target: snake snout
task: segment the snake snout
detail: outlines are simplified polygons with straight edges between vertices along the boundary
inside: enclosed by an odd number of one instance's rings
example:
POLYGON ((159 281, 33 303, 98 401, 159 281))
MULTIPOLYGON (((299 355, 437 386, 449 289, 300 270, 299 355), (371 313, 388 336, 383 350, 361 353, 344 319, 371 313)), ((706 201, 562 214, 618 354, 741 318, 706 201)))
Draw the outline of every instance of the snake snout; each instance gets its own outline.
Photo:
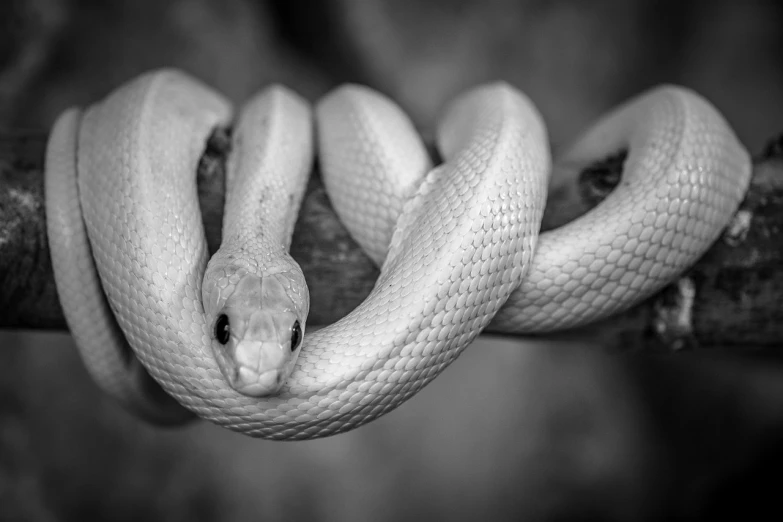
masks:
POLYGON ((288 362, 290 358, 287 347, 275 342, 269 342, 242 340, 237 343, 233 358, 234 370, 229 379, 231 386, 240 393, 250 396, 259 397, 275 393, 280 389, 285 379, 288 362))

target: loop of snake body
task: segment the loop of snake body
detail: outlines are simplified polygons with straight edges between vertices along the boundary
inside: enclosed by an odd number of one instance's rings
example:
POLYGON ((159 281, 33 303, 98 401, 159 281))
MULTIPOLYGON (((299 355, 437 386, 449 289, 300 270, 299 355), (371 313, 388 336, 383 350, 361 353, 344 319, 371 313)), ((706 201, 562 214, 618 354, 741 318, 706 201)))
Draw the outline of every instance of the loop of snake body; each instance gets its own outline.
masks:
POLYGON ((718 111, 700 96, 682 87, 666 86, 651 90, 616 108, 592 126, 560 160, 577 168, 627 149, 621 185, 602 204, 567 226, 539 235, 551 164, 545 126, 531 101, 507 83, 481 85, 451 101, 437 127, 437 144, 445 163, 434 166, 408 117, 390 99, 366 87, 346 84, 320 99, 313 114, 307 102, 284 87, 272 86, 245 103, 235 124, 227 167, 223 244, 209 260, 196 191, 196 168, 212 129, 233 123, 231 104, 207 86, 176 70, 159 70, 139 76, 85 111, 69 109, 57 120, 48 143, 45 186, 50 244, 58 291, 68 323, 88 369, 100 386, 139 414, 157 422, 179 422, 194 413, 217 424, 252 436, 273 439, 311 439, 351 430, 395 408, 437 376, 491 322, 495 331, 530 332, 577 326, 628 307, 661 288, 698 259, 717 238, 738 207, 750 180, 750 157, 718 111), (345 318, 316 332, 304 333, 309 300, 302 272, 287 252, 316 147, 327 192, 338 216, 382 271, 369 297, 345 318), (148 374, 167 392, 158 394, 148 374))

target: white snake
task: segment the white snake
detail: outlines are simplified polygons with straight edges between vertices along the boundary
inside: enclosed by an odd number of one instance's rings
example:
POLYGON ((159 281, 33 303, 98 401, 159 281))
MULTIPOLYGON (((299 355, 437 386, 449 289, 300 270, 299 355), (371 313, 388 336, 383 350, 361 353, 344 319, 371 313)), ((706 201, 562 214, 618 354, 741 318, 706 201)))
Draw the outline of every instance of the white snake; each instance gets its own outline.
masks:
POLYGON ((176 422, 189 415, 165 394, 155 395, 124 341, 163 389, 189 410, 226 428, 269 439, 311 439, 352 429, 395 408, 434 378, 491 322, 496 330, 527 332, 570 327, 601 318, 654 293, 698 259, 717 238, 738 207, 750 180, 750 157, 719 113, 706 100, 686 89, 667 85, 647 92, 605 115, 561 159, 578 169, 623 149, 628 150, 621 185, 595 209, 564 227, 538 235, 547 189, 550 161, 545 127, 532 103, 516 89, 501 83, 477 87, 452 101, 438 127, 437 144, 446 163, 433 169, 425 147, 408 119, 394 103, 370 89, 350 85, 336 89, 318 103, 315 117, 323 182, 338 215, 370 257, 383 268, 369 297, 343 320, 301 338, 309 303, 302 272, 286 252, 313 159, 312 121, 309 104, 283 87, 270 87, 246 104, 234 129, 228 167, 222 247, 209 262, 196 192, 195 171, 213 127, 229 125, 234 115, 228 102, 203 84, 177 71, 163 70, 141 75, 84 112, 69 109, 55 123, 47 149, 46 192, 50 245, 58 290, 68 323, 89 369, 101 387, 141 414, 155 420, 176 422))

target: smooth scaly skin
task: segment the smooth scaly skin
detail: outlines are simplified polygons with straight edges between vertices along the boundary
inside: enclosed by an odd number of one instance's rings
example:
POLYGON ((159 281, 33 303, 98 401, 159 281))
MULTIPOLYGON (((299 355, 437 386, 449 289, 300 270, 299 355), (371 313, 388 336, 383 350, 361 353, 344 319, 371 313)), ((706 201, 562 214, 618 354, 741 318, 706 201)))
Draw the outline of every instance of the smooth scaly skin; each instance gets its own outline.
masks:
MULTIPOLYGON (((351 429, 389 411, 420 389, 460 353, 492 318, 523 277, 536 242, 549 167, 545 132, 536 111, 522 95, 505 85, 486 86, 467 93, 453 103, 439 129, 439 144, 448 163, 429 174, 413 199, 405 200, 420 173, 408 178, 399 194, 388 197, 393 207, 404 209, 375 290, 359 308, 338 323, 308 336, 293 374, 279 396, 261 400, 242 396, 228 386, 211 355, 211 331, 198 299, 205 254, 193 180, 198 156, 211 127, 228 119, 223 101, 186 78, 170 72, 138 79, 107 101, 79 151, 79 177, 83 192, 84 214, 104 286, 134 351, 165 389, 198 414, 224 426, 256 436, 297 439, 318 437, 351 429), (146 164, 150 159, 172 178, 156 178, 146 164), (103 196, 113 185, 123 188, 120 201, 103 196), (166 199, 168 214, 154 198, 166 199), (152 215, 134 211, 135 206, 144 206, 152 215), (157 190, 143 190, 152 179, 157 190)), ((715 222, 714 237, 733 213, 749 178, 749 160, 729 129, 707 104, 684 99, 685 116, 675 110, 653 109, 664 122, 681 121, 685 124, 665 126, 663 143, 640 153, 639 165, 654 166, 673 157, 696 174, 677 174, 676 179, 697 178, 695 188, 675 188, 675 205, 670 187, 660 193, 656 209, 691 206, 690 199, 708 201, 708 209, 673 214, 641 226, 640 236, 671 237, 679 226, 688 233, 715 222), (695 127, 710 131, 704 142, 687 135, 693 121, 718 123, 695 127), (734 184, 705 181, 716 165, 734 184), (720 144, 729 146, 728 161, 719 154, 720 144), (666 155, 660 151, 680 148, 685 154, 666 155), (694 214, 698 224, 685 223, 682 216, 694 214)), ((383 136, 373 145, 372 123, 361 112, 329 111, 342 95, 339 91, 319 104, 319 129, 325 172, 331 162, 348 170, 339 147, 358 139, 362 154, 347 153, 344 159, 365 162, 384 172, 384 160, 370 150, 384 144, 383 136), (348 136, 327 144, 332 134, 348 136)), ((603 142, 614 146, 610 136, 595 135, 574 149, 579 160, 601 159, 603 142)), ((564 302, 582 288, 559 277, 549 284, 569 288, 561 292, 545 292, 545 299, 564 302)), ((387 113, 379 122, 406 134, 406 124, 392 123, 396 109, 381 108, 387 113)), ((405 144, 416 143, 415 135, 396 136, 403 152, 427 159, 405 144)), ((653 124, 639 120, 640 134, 659 132, 653 124)), ((383 241, 377 241, 375 259, 382 259, 383 241)), ((632 138, 628 169, 634 167, 634 143, 632 138)), ((602 275, 587 271, 585 284, 602 275)), ((599 257, 617 261, 617 253, 599 257)), ((47 176, 59 168, 47 165, 47 176)), ((659 194, 648 185, 645 194, 659 194)), ((557 267, 543 267, 545 276, 557 267)), ((333 178, 326 186, 340 186, 333 178)), ((378 101, 360 101, 371 106, 378 101)))
MULTIPOLYGON (((625 103, 598 120, 558 161, 557 168, 578 171, 623 149, 628 151, 621 183, 601 204, 575 221, 539 236, 534 258, 527 276, 494 318, 488 330, 510 333, 531 333, 576 327, 607 317, 655 293, 700 258, 721 233, 736 210, 750 182, 751 162, 748 154, 718 111, 693 91, 677 86, 659 86, 625 103)), ((404 198, 431 167, 424 143, 405 114, 391 100, 368 88, 347 84, 329 95, 318 105, 319 143, 321 171, 335 211, 360 245, 374 260, 383 259, 384 245, 389 244, 392 227, 401 212, 404 198), (360 192, 368 197, 349 197, 360 192)))
POLYGON ((45 180, 45 191, 49 244, 59 297, 63 311, 86 368, 99 387, 120 402, 131 411, 151 422, 162 424, 177 424, 192 418, 192 414, 159 388, 133 354, 109 307, 96 271, 81 215, 76 176, 76 145, 81 117, 80 110, 70 109, 61 115, 52 130, 46 153, 46 165, 57 165, 56 169, 47 169, 45 180))
MULTIPOLYGON (((420 389, 470 344, 521 280, 531 257, 545 199, 549 163, 545 132, 539 116, 525 97, 506 87, 479 89, 462 97, 448 114, 446 126, 462 131, 451 134, 447 166, 433 171, 407 206, 408 215, 397 231, 382 274, 367 301, 342 320, 307 337, 294 371, 279 395, 262 400, 241 395, 228 385, 212 354, 212 325, 201 304, 201 279, 207 259, 195 193, 195 168, 207 137, 214 126, 226 124, 231 115, 223 99, 181 74, 165 72, 141 77, 90 109, 81 126, 78 160, 83 215, 103 287, 133 350, 158 382, 188 408, 221 425, 256 436, 299 439, 317 437, 350 429, 389 411, 420 389), (488 260, 493 235, 508 236, 500 258, 488 260), (471 287, 470 296, 458 291, 471 287)), ((47 165, 47 175, 58 171, 57 165, 47 165)), ((227 215, 239 209, 228 205, 227 215)))
POLYGON ((557 163, 577 171, 620 150, 628 150, 621 182, 603 202, 579 219, 540 236, 534 262, 528 275, 493 321, 492 330, 514 333, 542 332, 584 325, 625 309, 660 290, 698 260, 718 238, 736 212, 750 182, 752 168, 750 156, 719 112, 705 99, 688 89, 674 86, 663 86, 651 90, 622 105, 595 123, 557 163))

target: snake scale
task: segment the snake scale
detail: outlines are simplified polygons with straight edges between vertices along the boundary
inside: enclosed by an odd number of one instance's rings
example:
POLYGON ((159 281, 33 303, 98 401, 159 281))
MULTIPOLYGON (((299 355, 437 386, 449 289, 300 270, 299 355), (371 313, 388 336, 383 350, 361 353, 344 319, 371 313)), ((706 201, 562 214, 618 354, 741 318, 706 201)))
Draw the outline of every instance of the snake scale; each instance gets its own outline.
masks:
POLYGON ((492 320, 494 330, 522 333, 574 327, 612 314, 657 291, 697 260, 719 236, 736 210, 750 181, 750 157, 720 113, 703 97, 681 86, 658 86, 618 106, 593 124, 558 161, 584 167, 620 150, 627 150, 620 186, 596 208, 564 227, 538 235, 552 166, 546 128, 534 104, 516 88, 502 82, 476 86, 450 101, 437 125, 436 142, 444 163, 436 166, 407 116, 392 100, 364 86, 344 85, 327 94, 313 107, 285 86, 273 85, 254 96, 235 114, 230 103, 208 86, 180 71, 165 69, 140 75, 86 110, 69 109, 55 122, 46 153, 46 200, 50 243, 58 291, 69 325, 87 367, 100 386, 137 413, 157 422, 179 422, 193 413, 231 430, 269 439, 310 439, 347 431, 387 413, 418 392, 456 358, 492 320), (381 267, 379 278, 366 300, 343 319, 318 331, 305 333, 309 299, 303 274, 287 251, 316 148, 325 186, 336 213, 365 252, 381 267), (212 130, 232 125, 221 248, 209 259, 197 197, 195 172, 212 130), (158 394, 149 375, 167 392, 158 394))

